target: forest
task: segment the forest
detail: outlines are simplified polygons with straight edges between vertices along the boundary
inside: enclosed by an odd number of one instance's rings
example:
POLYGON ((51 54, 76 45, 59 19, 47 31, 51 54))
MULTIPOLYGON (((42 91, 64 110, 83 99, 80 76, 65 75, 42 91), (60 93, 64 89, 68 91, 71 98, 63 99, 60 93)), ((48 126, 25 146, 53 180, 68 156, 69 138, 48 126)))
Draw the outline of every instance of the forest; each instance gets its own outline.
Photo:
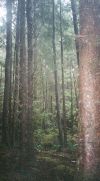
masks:
POLYGON ((0 181, 100 181, 100 0, 0 0, 0 181))

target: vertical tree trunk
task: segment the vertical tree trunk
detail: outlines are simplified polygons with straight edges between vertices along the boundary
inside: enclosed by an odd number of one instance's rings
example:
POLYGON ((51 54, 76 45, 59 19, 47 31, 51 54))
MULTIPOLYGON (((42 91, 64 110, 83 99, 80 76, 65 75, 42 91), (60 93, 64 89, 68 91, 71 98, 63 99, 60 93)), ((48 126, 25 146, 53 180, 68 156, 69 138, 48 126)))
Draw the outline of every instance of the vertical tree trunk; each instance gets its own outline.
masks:
POLYGON ((29 138, 28 139, 29 147, 29 151, 33 150, 30 148, 32 148, 33 140, 33 127, 32 129, 33 122, 32 124, 33 118, 33 0, 27 0, 27 20, 28 36, 28 134, 29 138))
POLYGON ((77 9, 76 0, 71 0, 71 4, 73 19, 74 30, 75 36, 75 42, 76 48, 77 62, 79 66, 79 45, 78 38, 77 37, 79 33, 78 28, 78 22, 77 13, 77 9))
POLYGON ((55 86, 55 90, 56 104, 57 117, 57 121, 59 133, 59 141, 60 145, 63 145, 62 132, 62 128, 60 114, 59 100, 58 93, 58 83, 57 68, 56 56, 56 52, 55 37, 55 2, 56 1, 52 0, 53 8, 53 54, 54 68, 54 72, 55 86))
POLYGON ((26 64, 27 66, 26 57, 26 53, 25 36, 26 38, 25 33, 25 0, 21 0, 20 2, 19 0, 20 6, 20 13, 19 11, 20 19, 20 64, 19 81, 19 108, 20 114, 19 112, 20 128, 20 145, 21 151, 23 155, 24 157, 24 155, 28 149, 28 133, 27 128, 28 124, 27 113, 27 103, 28 105, 27 96, 27 71, 26 64))
POLYGON ((89 180, 89 181, 93 180, 99 181, 100 177, 100 1, 90 0, 81 0, 80 3, 80 112, 81 130, 81 134, 80 138, 82 150, 81 155, 81 165, 84 173, 84 180, 89 180))
MULTIPOLYGON (((0 114, 0 118, 1 130, 2 132, 2 119, 1 121, 2 117, 2 108, 3 104, 2 106, 3 102, 3 93, 2 88, 3 84, 2 86, 3 80, 3 65, 1 63, 0 68, 0 111, 1 109, 0 114)), ((1 136, 2 138, 2 133, 1 136)))
POLYGON ((10 116, 11 112, 10 114, 11 98, 11 75, 12 59, 12 2, 11 0, 7 0, 6 2, 7 14, 7 29, 6 46, 6 53, 5 70, 5 80, 4 97, 3 106, 2 123, 2 139, 3 143, 7 144, 8 146, 10 143, 9 131, 9 127, 10 119, 9 121, 10 116))
POLYGON ((2 71, 3 67, 1 63, 0 68, 0 89, 2 85, 2 71))
POLYGON ((53 98, 51 94, 50 101, 50 111, 52 115, 53 113, 53 98))
POLYGON ((37 74, 36 76, 37 72, 37 20, 36 22, 37 18, 36 20, 37 16, 36 11, 37 4, 37 0, 33 0, 33 55, 34 63, 33 61, 34 65, 34 68, 33 66, 34 70, 33 85, 33 99, 36 100, 37 98, 37 74))
POLYGON ((62 120, 63 126, 64 142, 64 147, 66 147, 67 139, 67 128, 66 130, 67 126, 66 113, 65 98, 65 94, 64 79, 64 65, 63 50, 63 39, 62 24, 62 4, 61 0, 60 1, 60 31, 61 45, 61 66, 62 80, 62 90, 63 104, 63 116, 62 120))
POLYGON ((73 131, 73 127, 74 123, 73 120, 74 122, 73 118, 74 120, 73 113, 73 86, 72 73, 72 63, 71 61, 70 70, 70 87, 71 95, 70 93, 71 98, 70 103, 71 101, 70 112, 71 123, 72 133, 73 131))
MULTIPOLYGON (((44 72, 43 67, 42 60, 41 63, 41 70, 40 68, 41 72, 41 76, 42 88, 42 106, 43 104, 42 109, 43 114, 46 110, 46 108, 45 110, 46 106, 45 102, 46 98, 44 97, 46 97, 45 92, 45 82, 43 72, 44 72)), ((43 119, 42 124, 42 128, 45 132, 46 130, 46 128, 45 119, 43 119)))
POLYGON ((19 97, 19 50, 20 44, 19 29, 20 25, 19 20, 19 0, 18 2, 17 13, 16 28, 16 33, 15 48, 15 78, 14 93, 14 98, 13 113, 13 123, 12 138, 12 144, 15 144, 16 138, 17 140, 17 144, 18 142, 18 137, 19 139, 18 130, 19 124, 18 117, 18 113, 19 97))

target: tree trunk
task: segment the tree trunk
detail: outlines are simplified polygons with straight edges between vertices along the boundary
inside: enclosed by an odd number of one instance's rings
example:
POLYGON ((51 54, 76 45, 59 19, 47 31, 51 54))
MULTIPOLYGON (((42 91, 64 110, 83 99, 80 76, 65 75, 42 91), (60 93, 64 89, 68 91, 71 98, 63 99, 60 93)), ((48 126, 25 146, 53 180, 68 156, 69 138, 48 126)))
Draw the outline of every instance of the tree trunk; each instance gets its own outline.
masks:
POLYGON ((28 136, 29 150, 30 151, 32 150, 33 138, 33 127, 32 129, 33 121, 32 123, 33 119, 33 1, 31 0, 27 0, 27 20, 28 36, 28 136))
POLYGON ((19 142, 18 139, 19 137, 18 132, 19 124, 18 117, 18 113, 19 97, 19 50, 20 44, 19 29, 20 25, 19 20, 19 2, 18 0, 17 14, 16 29, 16 33, 15 48, 15 78, 14 93, 14 98, 13 113, 13 124, 12 139, 12 144, 15 144, 17 138, 17 143, 19 142))
POLYGON ((36 12, 37 2, 36 1, 38 0, 33 0, 33 55, 34 63, 33 61, 34 67, 33 66, 34 71, 33 84, 33 96, 34 102, 37 98, 37 23, 36 19, 37 21, 37 16, 36 12))
POLYGON ((77 9, 76 0, 71 0, 71 6, 73 18, 74 31, 75 35, 75 42, 76 48, 77 62, 79 66, 79 46, 78 37, 77 37, 79 33, 78 28, 78 22, 77 13, 77 9))
POLYGON ((21 0, 20 2, 19 0, 20 6, 20 15, 19 13, 20 17, 20 64, 19 81, 19 109, 20 113, 19 111, 20 128, 20 145, 21 151, 23 155, 21 156, 25 156, 24 155, 28 149, 28 133, 27 128, 28 124, 27 113, 27 103, 28 105, 27 96, 27 70, 26 65, 27 67, 26 56, 26 51, 25 36, 26 38, 25 33, 25 0, 21 0))
POLYGON ((54 68, 54 72, 55 86, 55 91, 56 105, 57 117, 57 121, 59 133, 59 141, 60 145, 63 145, 62 132, 62 128, 60 114, 59 100, 58 93, 58 77, 57 73, 58 75, 57 71, 57 67, 56 56, 56 52, 55 37, 55 4, 54 0, 52 0, 53 6, 53 54, 54 68))
POLYGON ((0 89, 2 85, 2 63, 0 66, 0 89))
POLYGON ((71 99, 70 100, 71 104, 70 109, 70 116, 71 122, 72 134, 73 132, 74 121, 73 110, 73 84, 72 71, 72 61, 70 64, 70 87, 71 95, 70 93, 71 99))
POLYGON ((9 121, 10 116, 11 112, 10 114, 11 98, 11 75, 12 59, 12 2, 11 0, 7 0, 6 2, 7 14, 7 29, 6 46, 6 53, 5 70, 5 82, 4 95, 3 106, 2 123, 2 142, 5 144, 9 145, 10 143, 9 131, 9 127, 10 119, 9 121))
POLYGON ((83 171, 84 180, 89 180, 89 181, 93 180, 99 181, 100 177, 100 1, 90 0, 81 0, 80 3, 80 116, 81 130, 80 134, 81 148, 81 163, 80 167, 82 167, 83 171))
POLYGON ((67 139, 67 126, 66 113, 65 98, 65 94, 64 79, 64 65, 63 50, 63 39, 62 24, 62 5, 61 0, 60 1, 60 31, 61 45, 61 66, 62 80, 62 92, 63 106, 63 115, 62 119, 63 127, 64 141, 63 145, 64 143, 64 147, 66 147, 67 139))

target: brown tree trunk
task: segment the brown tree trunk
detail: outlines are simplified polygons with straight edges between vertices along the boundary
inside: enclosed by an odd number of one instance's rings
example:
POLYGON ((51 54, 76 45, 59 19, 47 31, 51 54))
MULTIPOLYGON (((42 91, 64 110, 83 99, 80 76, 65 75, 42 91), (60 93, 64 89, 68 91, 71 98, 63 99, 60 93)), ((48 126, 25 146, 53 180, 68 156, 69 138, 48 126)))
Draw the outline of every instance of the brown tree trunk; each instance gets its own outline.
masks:
POLYGON ((83 171, 84 180, 89 180, 89 181, 93 180, 99 181, 100 177, 100 1, 90 0, 81 0, 80 3, 80 116, 81 130, 80 134, 81 150, 81 163, 80 167, 82 167, 83 171))
POLYGON ((60 145, 63 145, 62 130, 61 120, 60 113, 59 101, 58 92, 58 78, 57 67, 56 56, 56 52, 55 37, 55 4, 54 0, 52 0, 53 8, 53 54, 54 68, 54 72, 55 86, 55 92, 56 104, 57 118, 56 116, 57 120, 58 127, 59 133, 59 141, 60 145))
POLYGON ((2 123, 2 139, 3 143, 7 144, 8 146, 10 143, 9 131, 9 127, 10 119, 9 121, 10 116, 11 112, 10 114, 11 98, 11 75, 12 59, 12 2, 11 0, 7 0, 6 2, 7 14, 7 29, 6 46, 6 53, 5 70, 5 80, 4 97, 3 106, 2 123))

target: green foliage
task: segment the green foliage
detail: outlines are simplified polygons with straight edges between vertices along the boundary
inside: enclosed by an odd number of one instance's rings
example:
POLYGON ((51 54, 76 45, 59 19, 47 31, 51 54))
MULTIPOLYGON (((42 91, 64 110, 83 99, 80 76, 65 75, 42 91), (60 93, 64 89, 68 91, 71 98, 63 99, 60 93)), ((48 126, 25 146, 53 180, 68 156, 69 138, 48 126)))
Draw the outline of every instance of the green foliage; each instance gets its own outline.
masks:
POLYGON ((74 135, 68 134, 68 138, 67 145, 70 152, 73 152, 77 150, 77 145, 78 147, 77 142, 77 135, 74 135))
POLYGON ((35 147, 37 150, 41 150, 46 149, 44 150, 53 149, 57 149, 59 147, 58 142, 58 130, 56 129, 57 130, 47 129, 45 133, 42 129, 38 129, 38 130, 34 132, 35 146, 35 147))

